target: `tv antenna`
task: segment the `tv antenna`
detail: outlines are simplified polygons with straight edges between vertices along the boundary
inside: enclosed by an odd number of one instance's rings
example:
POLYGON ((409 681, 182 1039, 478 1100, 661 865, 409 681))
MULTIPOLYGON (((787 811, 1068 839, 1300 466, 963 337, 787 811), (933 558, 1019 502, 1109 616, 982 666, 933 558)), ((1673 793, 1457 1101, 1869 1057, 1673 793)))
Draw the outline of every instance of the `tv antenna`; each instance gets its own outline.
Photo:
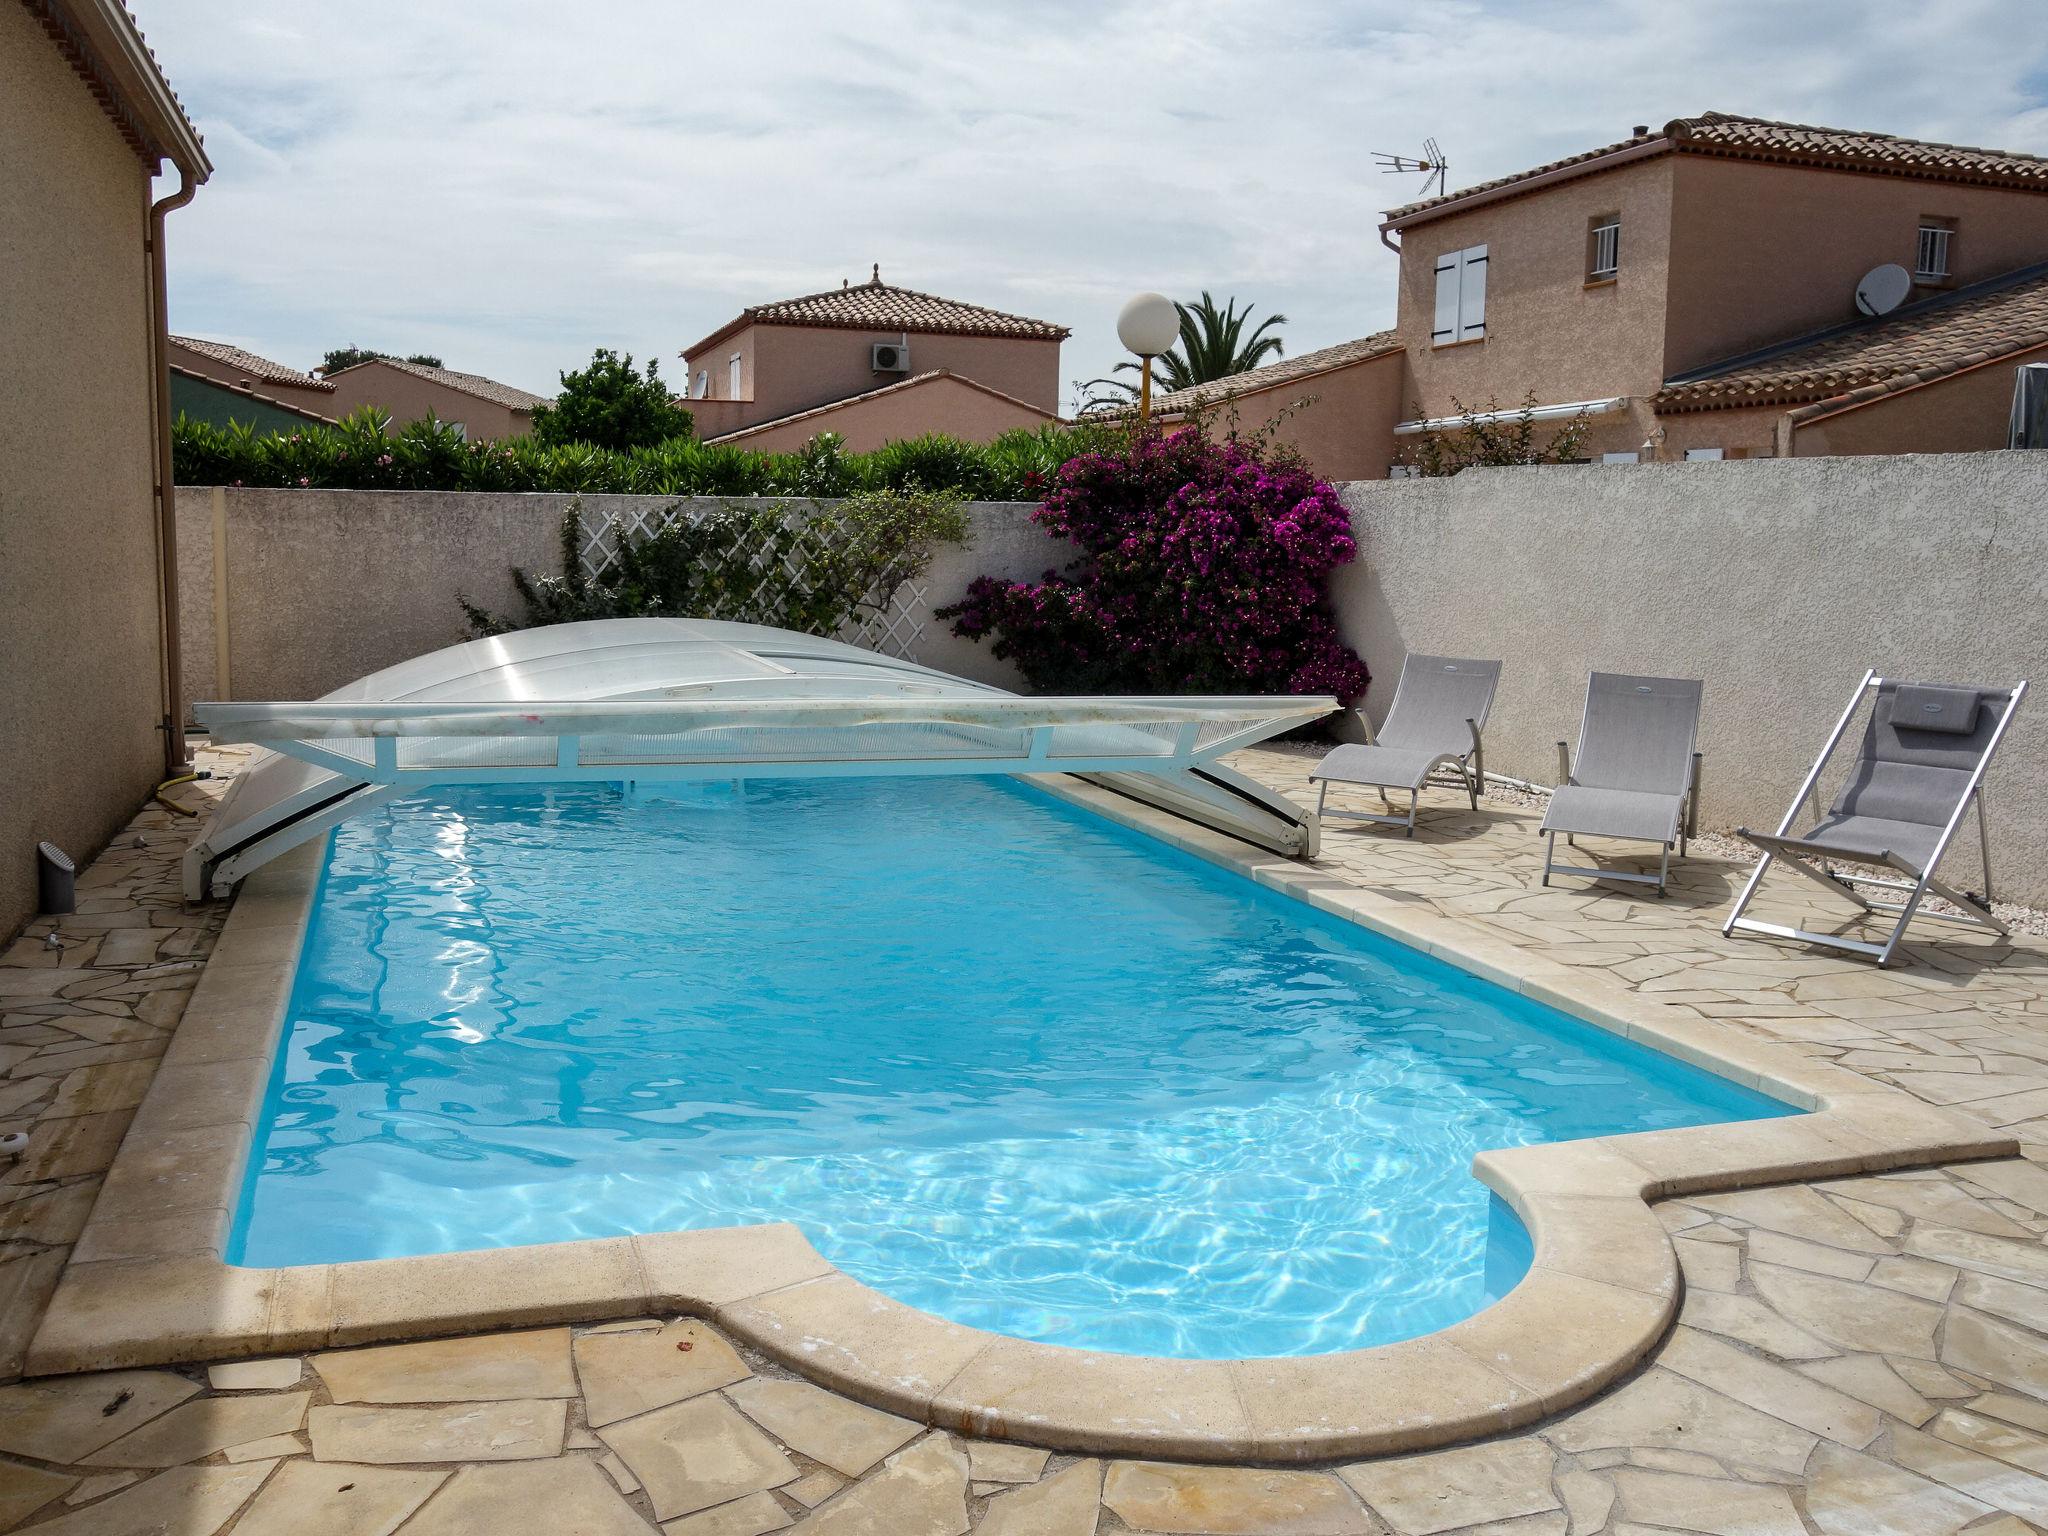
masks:
POLYGON ((1371 152, 1384 174, 1423 174, 1424 178, 1420 191, 1426 197, 1433 182, 1439 196, 1446 192, 1447 167, 1440 146, 1434 138, 1426 138, 1423 153, 1419 158, 1383 152, 1371 152))

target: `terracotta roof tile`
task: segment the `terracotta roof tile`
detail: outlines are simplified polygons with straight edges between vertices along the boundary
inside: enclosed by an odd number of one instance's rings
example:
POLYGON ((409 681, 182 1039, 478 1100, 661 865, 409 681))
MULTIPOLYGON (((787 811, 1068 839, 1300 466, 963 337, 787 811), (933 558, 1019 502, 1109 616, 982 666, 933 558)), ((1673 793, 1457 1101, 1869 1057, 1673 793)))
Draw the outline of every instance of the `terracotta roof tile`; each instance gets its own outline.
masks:
POLYGON ((200 354, 237 371, 252 381, 332 392, 336 387, 327 380, 272 361, 233 345, 187 336, 172 335, 167 338, 172 343, 200 354))
POLYGON ((1393 331, 1388 330, 1300 355, 1233 375, 1160 395, 1153 402, 1153 411, 1168 413, 1187 409, 1202 401, 1216 402, 1229 397, 1255 392, 1325 372, 1401 349, 1393 331))
POLYGON ((492 402, 516 411, 529 411, 554 404, 549 398, 478 375, 440 367, 431 367, 395 359, 386 358, 374 360, 460 392, 492 402))
POLYGON ((301 417, 311 422, 326 426, 336 426, 340 424, 337 419, 263 393, 242 382, 227 382, 173 362, 167 365, 169 372, 260 403, 277 410, 301 417))
POLYGON ((1391 221, 1447 207, 1472 197, 1582 165, 1589 172, 1603 168, 1594 163, 1621 152, 1662 143, 1674 152, 1701 153, 1835 169, 1868 170, 1946 180, 2048 190, 2048 158, 2019 152, 1948 145, 1876 132, 1829 128, 1710 111, 1696 117, 1671 120, 1658 134, 1625 140, 1387 211, 1391 221))
POLYGON ((1997 357, 2048 344, 2048 264, 2042 264, 1908 306, 1889 315, 1844 326, 1671 380, 1651 403, 1661 412, 1804 403, 1869 392, 1872 397, 1936 379, 1997 357))
POLYGON ((877 274, 870 282, 753 306, 688 349, 682 355, 690 357, 746 324, 787 325, 1061 341, 1071 334, 1067 328, 1039 320, 883 283, 877 274))
POLYGON ((923 372, 898 381, 813 407, 757 422, 725 432, 705 441, 710 442, 731 442, 761 431, 809 418, 827 416, 849 406, 920 387, 945 378, 1016 406, 1051 421, 1059 420, 1055 413, 944 368, 923 372))

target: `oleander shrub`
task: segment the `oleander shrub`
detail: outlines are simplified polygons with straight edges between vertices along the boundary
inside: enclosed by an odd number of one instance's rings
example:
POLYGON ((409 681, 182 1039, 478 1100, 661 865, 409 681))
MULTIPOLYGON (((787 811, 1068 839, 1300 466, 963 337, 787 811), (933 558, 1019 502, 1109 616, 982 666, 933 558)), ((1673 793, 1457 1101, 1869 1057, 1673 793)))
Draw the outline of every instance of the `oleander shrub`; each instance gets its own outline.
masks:
POLYGON ((581 557, 586 537, 580 498, 569 505, 560 529, 561 575, 537 575, 514 567, 511 579, 526 611, 520 619, 494 615, 463 598, 458 601, 474 635, 483 636, 542 625, 605 618, 657 616, 736 620, 830 636, 867 615, 886 611, 901 587, 925 571, 937 545, 964 543, 968 530, 963 504, 946 491, 870 489, 830 502, 729 503, 707 510, 670 505, 650 533, 614 532, 612 557, 593 574, 581 557))
POLYGON ((1139 433, 1061 464, 1034 518, 1050 535, 1077 543, 1084 553, 1036 582, 978 577, 961 602, 938 611, 962 637, 991 640, 993 655, 1014 661, 1033 688, 1046 692, 1107 693, 1257 692, 1328 693, 1355 702, 1370 682, 1366 664, 1340 640, 1328 597, 1329 575, 1356 555, 1348 518, 1335 491, 1289 452, 1262 441, 1212 440, 1194 428, 1166 434, 1139 433))
POLYGON ((332 428, 313 424, 287 433, 205 423, 181 415, 173 431, 174 470, 179 484, 297 488, 536 491, 730 497, 787 496, 824 499, 882 490, 948 492, 961 499, 1038 499, 1061 465, 1078 455, 1118 447, 1129 427, 1114 421, 1015 429, 986 444, 970 444, 936 434, 890 444, 868 453, 848 453, 838 436, 824 432, 793 453, 768 453, 683 436, 622 450, 579 441, 546 444, 531 436, 470 442, 454 426, 423 417, 386 436, 384 416, 365 407, 332 428))

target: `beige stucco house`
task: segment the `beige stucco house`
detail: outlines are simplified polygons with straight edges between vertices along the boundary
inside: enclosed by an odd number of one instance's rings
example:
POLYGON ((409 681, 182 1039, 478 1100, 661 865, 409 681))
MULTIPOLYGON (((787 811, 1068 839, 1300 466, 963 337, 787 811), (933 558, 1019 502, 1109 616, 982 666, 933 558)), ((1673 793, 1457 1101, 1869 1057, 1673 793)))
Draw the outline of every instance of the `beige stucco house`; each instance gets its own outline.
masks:
POLYGON ((2003 447, 2015 365, 2048 357, 2048 158, 1708 112, 1528 171, 1392 210, 1381 233, 1401 262, 1395 327, 1354 344, 1352 361, 1310 389, 1259 370, 1160 401, 1169 413, 1228 394, 1254 426, 1304 394, 1321 398, 1279 429, 1332 475, 1385 475, 1422 424, 1494 405, 1510 415, 1532 394, 1545 430, 1583 412, 1585 456, 1602 461, 1859 453, 1972 451, 2003 447), (1859 311, 1857 290, 1873 269, 1891 266, 1898 305, 1875 316, 1859 311))
POLYGON ((1071 333, 1055 324, 882 283, 877 266, 869 282, 749 307, 682 353, 697 436, 776 450, 796 446, 823 431, 839 432, 855 450, 934 431, 981 442, 1015 426, 1035 426, 1058 416, 1060 343, 1071 333))
POLYGON ((100 849, 186 751, 172 700, 178 697, 175 529, 171 499, 163 255, 165 215, 189 200, 212 170, 202 144, 120 0, 25 0, 0 5, 0 273, 0 657, 0 936, 13 931, 36 907, 35 843, 47 839, 81 862, 100 849))
POLYGON ((332 414, 342 416, 369 405, 388 414, 387 430, 393 431, 430 414, 442 422, 460 425, 469 440, 496 440, 529 433, 535 409, 553 403, 546 397, 476 374, 393 359, 375 359, 336 372, 326 378, 333 389, 332 414))

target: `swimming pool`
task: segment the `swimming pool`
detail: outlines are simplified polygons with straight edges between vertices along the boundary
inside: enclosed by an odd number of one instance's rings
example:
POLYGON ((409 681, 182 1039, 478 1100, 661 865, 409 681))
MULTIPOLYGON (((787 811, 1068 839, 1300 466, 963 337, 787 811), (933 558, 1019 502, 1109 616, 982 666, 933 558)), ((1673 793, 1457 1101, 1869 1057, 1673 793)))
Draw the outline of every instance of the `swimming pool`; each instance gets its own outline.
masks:
POLYGON ((1002 1333, 1098 1349, 1196 1358, 1312 1354, 1409 1338, 1469 1316, 1521 1276, 1528 1240, 1468 1171, 1478 1149, 1790 1113, 1787 1106, 1598 1030, 1007 779, 798 779, 675 788, 645 799, 604 786, 451 790, 400 801, 337 830, 327 859, 229 1252, 242 1265, 310 1263, 774 1220, 793 1220, 840 1269, 913 1306, 1002 1333))

